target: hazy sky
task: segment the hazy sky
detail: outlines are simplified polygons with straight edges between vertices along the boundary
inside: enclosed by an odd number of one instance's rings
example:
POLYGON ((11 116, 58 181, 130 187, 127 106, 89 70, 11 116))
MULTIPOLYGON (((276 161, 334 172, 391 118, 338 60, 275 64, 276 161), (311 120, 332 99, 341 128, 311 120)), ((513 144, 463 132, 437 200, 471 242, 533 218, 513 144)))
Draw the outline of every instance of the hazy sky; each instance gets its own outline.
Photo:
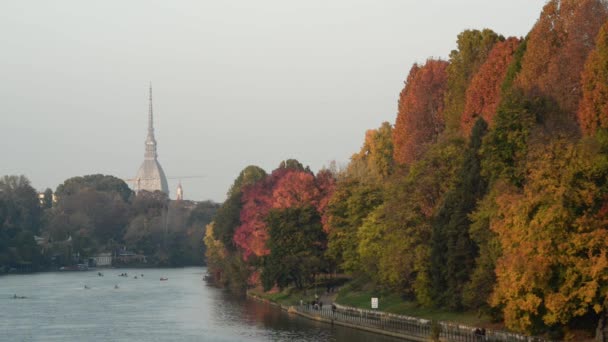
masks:
POLYGON ((1 1, 0 7, 0 174, 25 174, 37 189, 54 188, 69 177, 97 173, 110 174, 122 178, 133 178, 143 159, 146 132, 149 82, 153 83, 156 135, 160 162, 167 175, 172 199, 179 176, 206 176, 200 179, 182 179, 186 199, 223 201, 228 188, 243 167, 253 163, 271 172, 283 159, 294 158, 316 171, 333 160, 343 164, 362 146, 365 130, 378 127, 383 121, 395 122, 398 96, 411 65, 431 57, 447 58, 459 32, 472 28, 490 28, 504 35, 525 36, 538 17, 545 0, 412 0, 390 1, 331 0, 127 1, 25 1, 1 1))

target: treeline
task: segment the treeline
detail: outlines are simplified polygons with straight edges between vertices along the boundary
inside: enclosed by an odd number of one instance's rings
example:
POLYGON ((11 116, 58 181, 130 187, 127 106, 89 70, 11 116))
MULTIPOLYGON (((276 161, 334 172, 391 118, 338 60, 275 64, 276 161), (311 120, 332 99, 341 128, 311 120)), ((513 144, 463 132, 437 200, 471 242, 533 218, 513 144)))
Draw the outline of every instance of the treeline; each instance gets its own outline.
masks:
POLYGON ((205 227, 212 219, 219 205, 211 202, 194 203, 187 201, 172 201, 162 192, 141 192, 136 196, 123 180, 110 176, 97 175, 69 178, 54 191, 48 188, 40 198, 25 176, 5 176, 0 179, 0 273, 15 271, 37 271, 88 262, 90 258, 100 253, 125 254, 131 256, 123 259, 122 263, 143 263, 143 259, 132 256, 146 256, 146 265, 169 266, 202 265, 204 251, 203 236, 205 227))
POLYGON ((323 170, 316 175, 292 160, 268 174, 254 166, 247 167, 236 180, 205 237, 209 266, 219 282, 237 289, 262 283, 265 288, 308 285, 318 273, 338 271, 375 281, 377 286, 397 293, 423 306, 482 311, 504 321, 510 329, 532 333, 575 327, 596 321, 607 307, 608 275, 608 12, 605 0, 550 0, 526 38, 504 37, 490 30, 466 30, 457 36, 457 49, 451 52, 447 61, 434 59, 412 66, 399 98, 396 122, 367 132, 363 146, 342 171, 323 170))

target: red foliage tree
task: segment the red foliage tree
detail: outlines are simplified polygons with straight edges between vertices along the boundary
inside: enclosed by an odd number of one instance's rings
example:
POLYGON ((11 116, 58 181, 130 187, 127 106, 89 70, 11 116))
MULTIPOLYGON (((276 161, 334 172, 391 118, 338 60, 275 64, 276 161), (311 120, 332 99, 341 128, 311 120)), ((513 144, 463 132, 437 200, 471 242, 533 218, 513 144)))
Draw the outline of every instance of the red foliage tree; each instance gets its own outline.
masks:
POLYGON ((513 60, 513 56, 520 42, 519 38, 511 37, 504 41, 496 43, 485 62, 473 78, 469 87, 466 92, 466 97, 465 108, 461 120, 461 128, 465 135, 469 136, 472 129, 478 117, 482 117, 489 125, 491 125, 501 97, 501 87, 509 66, 513 60))
POLYGON ((234 242, 242 251, 244 259, 248 259, 251 255, 262 256, 270 254, 266 244, 268 233, 265 220, 270 210, 313 205, 322 214, 335 185, 333 175, 328 171, 321 171, 316 179, 310 171, 281 166, 264 179, 244 189, 242 199, 243 205, 240 216, 241 224, 235 231, 234 242))
POLYGON ((601 29, 598 35, 595 49, 590 54, 585 66, 582 78, 583 97, 577 114, 580 126, 584 134, 593 135, 598 128, 608 128, 608 22, 601 29))
POLYGON ((447 75, 446 70, 448 63, 444 61, 428 59, 424 66, 413 65, 404 87, 400 95, 398 106, 398 114, 393 132, 394 160, 398 163, 403 164, 410 163, 416 160, 424 153, 428 144, 434 142, 444 128, 443 103, 446 87, 447 75))
POLYGON ((317 205, 317 209, 321 216, 322 223, 324 231, 327 233, 329 232, 329 222, 328 224, 329 216, 327 213, 327 208, 334 192, 336 188, 336 180, 332 172, 326 169, 323 169, 317 173, 316 178, 316 183, 320 193, 317 205))
POLYGON ((271 207, 271 202, 272 186, 271 181, 273 174, 266 178, 252 185, 247 186, 243 189, 242 200, 243 205, 240 214, 241 225, 236 228, 233 239, 236 245, 242 250, 243 257, 246 261, 252 254, 260 256, 270 253, 264 244, 268 236, 265 227, 264 219, 271 207))
MULTIPOLYGON (((522 61, 522 67, 516 83, 532 97, 542 97, 556 103, 567 119, 573 118, 577 110, 581 95, 580 79, 584 64, 589 53, 595 45, 595 38, 601 26, 608 19, 608 10, 602 0, 551 0, 545 6, 539 19, 530 33, 526 52, 522 61)), ((548 115, 556 115, 555 111, 551 111, 548 115)))

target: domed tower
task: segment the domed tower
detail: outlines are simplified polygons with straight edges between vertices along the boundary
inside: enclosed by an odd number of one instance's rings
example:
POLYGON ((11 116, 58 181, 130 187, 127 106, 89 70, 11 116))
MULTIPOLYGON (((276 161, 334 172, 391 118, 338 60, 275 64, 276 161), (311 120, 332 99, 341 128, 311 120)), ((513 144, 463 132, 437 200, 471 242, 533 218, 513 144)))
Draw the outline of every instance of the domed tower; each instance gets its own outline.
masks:
POLYGON ((139 169, 135 178, 135 188, 136 192, 143 190, 154 192, 152 191, 160 190, 168 195, 169 192, 167 180, 164 172, 160 164, 157 159, 157 144, 154 136, 153 119, 152 94, 152 88, 150 84, 149 97, 148 133, 145 143, 145 149, 144 160, 139 169))

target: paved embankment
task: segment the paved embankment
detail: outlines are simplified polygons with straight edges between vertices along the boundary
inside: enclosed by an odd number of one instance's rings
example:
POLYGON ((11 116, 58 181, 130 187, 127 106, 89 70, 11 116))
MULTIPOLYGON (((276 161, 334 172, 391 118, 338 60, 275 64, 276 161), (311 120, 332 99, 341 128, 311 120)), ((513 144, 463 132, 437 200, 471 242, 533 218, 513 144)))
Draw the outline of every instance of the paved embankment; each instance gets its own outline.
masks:
POLYGON ((495 342, 549 342, 548 340, 537 337, 533 337, 501 331, 487 330, 482 334, 480 330, 474 327, 446 322, 433 322, 429 320, 408 316, 392 314, 379 311, 360 309, 336 304, 335 308, 327 307, 320 308, 309 305, 284 306, 248 293, 249 297, 275 305, 290 313, 299 315, 306 318, 331 324, 339 325, 404 339, 410 341, 430 341, 434 338, 443 341, 451 341, 474 342, 482 341, 495 342))

